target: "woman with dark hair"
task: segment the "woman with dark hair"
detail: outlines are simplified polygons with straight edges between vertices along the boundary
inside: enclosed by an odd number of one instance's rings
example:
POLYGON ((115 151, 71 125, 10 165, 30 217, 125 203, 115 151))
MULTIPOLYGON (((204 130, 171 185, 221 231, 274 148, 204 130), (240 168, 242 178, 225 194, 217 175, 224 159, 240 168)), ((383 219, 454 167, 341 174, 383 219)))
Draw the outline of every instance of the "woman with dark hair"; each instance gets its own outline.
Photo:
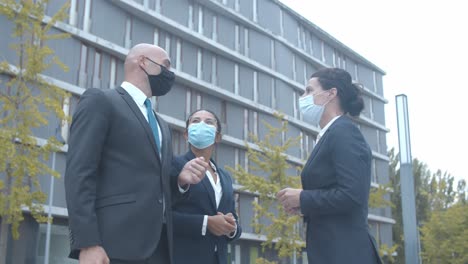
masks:
POLYGON ((187 162, 196 157, 203 157, 209 164, 206 175, 199 184, 189 186, 189 197, 179 201, 173 205, 174 243, 174 256, 175 264, 197 263, 210 264, 227 264, 227 244, 241 236, 241 228, 237 221, 238 217, 235 212, 235 203, 231 176, 214 162, 212 156, 216 143, 221 142, 221 125, 217 116, 209 110, 197 110, 189 116, 186 122, 186 130, 184 135, 189 144, 189 151, 184 155, 175 158, 173 163, 176 170, 181 170, 187 162))
POLYGON ((309 264, 325 263, 330 264, 368 264, 381 263, 375 241, 369 231, 367 219, 368 215, 368 200, 370 188, 372 151, 358 128, 352 121, 349 116, 359 116, 364 107, 359 85, 353 83, 350 74, 344 70, 336 68, 324 68, 314 73, 310 79, 303 95, 299 100, 299 105, 304 121, 321 128, 316 144, 301 173, 302 189, 285 188, 278 193, 277 197, 287 212, 291 214, 302 214, 307 224, 306 248, 309 264))

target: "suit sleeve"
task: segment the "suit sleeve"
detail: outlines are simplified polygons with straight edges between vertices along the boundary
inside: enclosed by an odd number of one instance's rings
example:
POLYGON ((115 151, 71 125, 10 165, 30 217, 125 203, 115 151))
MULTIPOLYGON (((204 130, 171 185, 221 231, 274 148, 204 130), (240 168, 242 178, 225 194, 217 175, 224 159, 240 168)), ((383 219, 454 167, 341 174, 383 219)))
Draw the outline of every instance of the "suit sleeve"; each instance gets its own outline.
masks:
POLYGON ((65 176, 65 186, 67 206, 68 209, 71 246, 72 251, 101 244, 100 236, 95 209, 95 204, 97 184, 98 172, 102 152, 109 126, 109 113, 110 109, 109 104, 103 92, 97 89, 88 89, 81 97, 74 115, 70 129, 70 134, 67 157, 67 166, 65 176))
POLYGON ((176 203, 180 201, 189 198, 190 188, 185 192, 181 193, 179 189, 178 180, 179 175, 182 170, 184 165, 185 165, 185 162, 180 159, 182 158, 173 157, 172 159, 172 163, 170 175, 171 183, 172 205, 173 207, 176 203))
POLYGON ((306 190, 302 191, 300 197, 300 205, 303 216, 334 214, 344 213, 354 210, 358 207, 362 207, 367 206, 368 196, 370 185, 369 181, 370 173, 370 158, 371 153, 358 128, 351 124, 338 124, 331 132, 329 140, 328 138, 331 158, 335 173, 337 184, 331 188, 324 189, 306 190))
MULTIPOLYGON (((236 214, 234 192, 233 192, 229 194, 232 195, 232 201, 230 209, 230 211, 235 218, 236 219, 237 227, 236 233, 235 236, 231 237, 227 237, 228 239, 228 241, 232 241, 236 240, 240 237, 242 233, 242 229, 240 224, 238 215, 236 214)), ((220 170, 223 171, 221 172, 227 175, 229 180, 229 183, 232 187, 232 179, 231 174, 224 170, 220 170)))
POLYGON ((173 219, 174 233, 184 236, 193 237, 202 237, 202 230, 204 215, 198 214, 189 214, 174 210, 173 213, 173 219))
POLYGON ((237 228, 235 236, 231 237, 228 237, 228 240, 231 241, 237 240, 241 235, 242 233, 242 229, 240 224, 239 221, 238 215, 236 214, 235 207, 235 200, 233 199, 232 205, 231 209, 232 207, 231 213, 232 213, 236 220, 237 228))

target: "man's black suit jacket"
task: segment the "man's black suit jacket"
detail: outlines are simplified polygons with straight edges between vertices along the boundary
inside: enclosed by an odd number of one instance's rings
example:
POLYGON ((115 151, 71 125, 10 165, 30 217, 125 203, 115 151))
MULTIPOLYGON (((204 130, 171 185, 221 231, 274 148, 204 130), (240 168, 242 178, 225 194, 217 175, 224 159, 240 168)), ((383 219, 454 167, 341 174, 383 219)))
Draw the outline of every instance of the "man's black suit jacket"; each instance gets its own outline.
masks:
POLYGON ((112 90, 87 89, 80 99, 71 124, 65 181, 65 186, 69 220, 71 247, 72 251, 70 257, 75 258, 79 257, 79 249, 96 245, 101 245, 111 259, 140 260, 150 257, 158 245, 163 225, 163 202, 165 202, 165 214, 167 225, 169 249, 172 253, 172 226, 171 193, 178 194, 176 178, 170 176, 172 159, 171 134, 167 123, 156 115, 162 134, 161 155, 159 155, 151 128, 140 110, 132 98, 122 87, 112 90))

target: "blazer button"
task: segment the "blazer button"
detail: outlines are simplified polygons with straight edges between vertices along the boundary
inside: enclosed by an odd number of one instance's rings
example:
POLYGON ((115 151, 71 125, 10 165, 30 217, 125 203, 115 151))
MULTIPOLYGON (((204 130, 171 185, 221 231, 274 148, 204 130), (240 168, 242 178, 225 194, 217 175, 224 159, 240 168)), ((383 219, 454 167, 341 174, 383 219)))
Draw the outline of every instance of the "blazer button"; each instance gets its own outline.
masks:
POLYGON ((161 204, 163 203, 163 199, 161 198, 157 200, 159 201, 158 202, 161 204))

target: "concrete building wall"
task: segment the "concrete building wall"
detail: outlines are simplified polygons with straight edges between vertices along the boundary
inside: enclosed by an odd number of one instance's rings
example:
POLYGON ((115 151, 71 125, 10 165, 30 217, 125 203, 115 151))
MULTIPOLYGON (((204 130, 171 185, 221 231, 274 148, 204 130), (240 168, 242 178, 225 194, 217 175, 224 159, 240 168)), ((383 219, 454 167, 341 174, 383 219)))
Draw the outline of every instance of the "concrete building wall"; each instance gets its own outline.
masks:
MULTIPOLYGON (((151 0, 147 1, 117 0, 79 0, 70 8, 70 17, 62 24, 55 27, 54 32, 69 32, 72 38, 47 43, 70 69, 65 73, 57 68, 52 68, 43 73, 55 80, 72 93, 70 101, 70 114, 74 112, 81 93, 91 87, 106 89, 118 87, 123 79, 123 61, 129 47, 141 42, 155 43, 166 49, 170 55, 173 69, 178 77, 170 93, 156 100, 157 111, 165 116, 173 130, 173 147, 176 154, 183 154, 188 149, 183 134, 186 119, 191 112, 201 107, 215 111, 221 119, 223 133, 227 136, 217 147, 215 155, 219 164, 233 167, 237 165, 248 168, 243 142, 251 132, 261 138, 268 132, 261 122, 276 123, 273 111, 278 110, 284 113, 289 121, 286 138, 301 136, 300 145, 287 150, 292 165, 299 165, 298 160, 306 160, 315 144, 315 138, 319 129, 303 123, 296 103, 310 75, 321 67, 340 67, 349 71, 355 80, 363 84, 366 109, 357 122, 373 151, 373 185, 388 183, 388 158, 386 152, 386 135, 388 131, 385 126, 383 88, 382 79, 384 72, 338 41, 276 0, 151 0)), ((241 239, 229 247, 230 259, 235 263, 251 263, 252 258, 264 254, 259 251, 261 238, 255 234, 250 225, 253 214, 251 203, 255 198, 252 194, 240 193, 237 197, 236 204, 244 232, 241 239)), ((62 240, 67 215, 62 178, 55 179, 53 204, 54 220, 52 242, 62 240)), ((390 208, 370 210, 369 220, 372 231, 381 243, 392 244, 392 222, 390 208)), ((37 262, 43 255, 44 227, 28 220, 23 224, 33 231, 24 232, 24 238, 34 240, 35 254, 30 256, 37 262)), ((37 137, 46 138, 51 135, 62 135, 68 129, 56 120, 51 119, 49 125, 36 131, 37 137)), ((9 38, 7 42, 0 40, 0 50, 4 59, 14 64, 16 57, 14 53, 6 52, 13 39, 9 38)), ((12 24, 4 17, 0 17, 0 35, 9 36, 12 31, 12 24)), ((63 175, 65 168, 65 153, 56 153, 56 169, 63 175)), ((66 0, 54 0, 46 7, 47 14, 52 15, 66 0)), ((9 250, 10 258, 19 257, 16 248, 27 247, 21 242, 12 242, 9 250)), ((50 195, 50 177, 45 176, 40 179, 43 190, 50 195)), ((56 250, 57 263, 63 263, 67 245, 62 243, 65 249, 56 250)), ((288 173, 292 175, 300 173, 293 168, 288 173)), ((281 137, 272 140, 278 144, 282 142, 281 137)), ((306 263, 300 257, 298 263, 306 263)), ((305 230, 301 224, 298 230, 305 230)), ((13 263, 34 263, 21 261, 13 263)))

